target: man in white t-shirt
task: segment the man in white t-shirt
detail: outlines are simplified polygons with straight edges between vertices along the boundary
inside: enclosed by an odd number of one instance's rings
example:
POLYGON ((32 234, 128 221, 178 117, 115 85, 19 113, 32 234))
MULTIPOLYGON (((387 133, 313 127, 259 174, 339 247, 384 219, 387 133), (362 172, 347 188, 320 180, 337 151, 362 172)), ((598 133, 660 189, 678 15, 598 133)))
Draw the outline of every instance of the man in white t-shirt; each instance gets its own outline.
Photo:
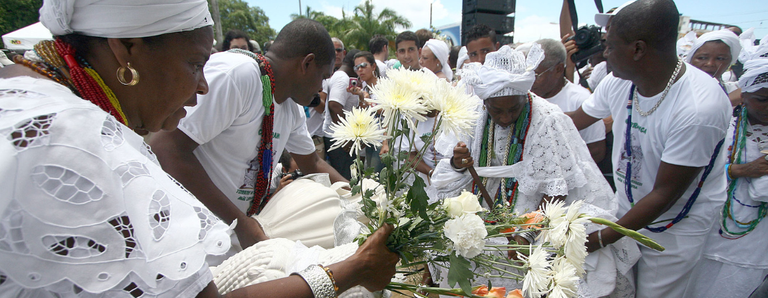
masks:
MULTIPOLYGON (((572 116, 577 127, 582 128, 608 116, 614 116, 613 129, 616 135, 612 154, 619 207, 619 224, 647 235, 666 248, 663 252, 641 247, 642 257, 637 264, 637 297, 682 297, 691 271, 701 255, 706 236, 716 217, 716 211, 725 198, 724 158, 719 154, 728 127, 730 103, 716 81, 703 72, 679 60, 676 54, 676 43, 679 14, 672 0, 643 0, 626 6, 610 19, 604 55, 613 72, 603 80, 593 94, 572 116)), ((620 234, 609 228, 588 235, 588 250, 593 251, 620 238, 620 234)), ((596 15, 596 21, 601 25, 600 17, 596 15)))
POLYGON ((325 108, 327 97, 327 91, 328 79, 324 79, 322 82, 322 88, 318 94, 319 101, 317 106, 311 107, 303 107, 308 116, 306 120, 307 128, 315 146, 317 154, 321 159, 325 160, 325 150, 323 138, 323 126, 325 115, 325 108))
POLYGON ((389 53, 388 48, 389 41, 384 36, 380 35, 376 35, 369 41, 369 50, 373 55, 379 71, 379 78, 387 78, 386 73, 387 69, 386 62, 389 53))
POLYGON ((198 96, 198 105, 187 110, 188 114, 180 123, 176 131, 156 133, 152 138, 151 144, 163 168, 189 190, 216 215, 229 224, 237 220, 235 231, 240 246, 244 248, 267 238, 258 223, 247 214, 253 201, 266 200, 266 196, 253 199, 260 189, 255 175, 272 172, 284 149, 289 151, 303 173, 330 173, 331 182, 345 180, 315 153, 315 147, 307 130, 304 111, 296 103, 307 106, 321 87, 321 81, 331 75, 334 59, 334 49, 330 37, 321 24, 310 20, 300 19, 290 23, 283 28, 264 58, 267 63, 257 61, 252 56, 241 53, 226 52, 213 54, 203 70, 209 85, 209 93, 198 96), (273 100, 274 114, 271 152, 262 159, 271 161, 268 168, 259 163, 259 149, 262 142, 263 119, 267 117, 263 98, 262 71, 274 80, 273 100))
MULTIPOLYGON (((536 79, 531 89, 535 94, 558 106, 564 112, 572 112, 578 109, 585 100, 591 95, 588 90, 580 86, 573 84, 564 77, 565 65, 567 57, 566 50, 562 42, 551 39, 542 39, 535 42, 540 45, 545 54, 545 58, 539 65, 535 71, 536 75, 536 79)), ((605 127, 601 121, 593 124, 586 128, 579 131, 580 136, 585 142, 589 150, 590 154, 595 162, 600 162, 605 156, 606 147, 605 138, 605 127)))
MULTIPOLYGON (((337 171, 346 179, 350 179, 351 175, 350 167, 353 163, 354 159, 349 153, 350 147, 344 147, 333 150, 328 150, 333 145, 331 124, 338 123, 345 117, 344 111, 350 111, 355 107, 359 107, 359 96, 347 91, 351 83, 350 77, 356 79, 357 75, 353 70, 354 64, 354 56, 359 50, 354 49, 349 51, 344 58, 341 66, 338 70, 334 72, 328 83, 328 96, 326 102, 326 111, 323 124, 323 129, 324 145, 326 149, 326 154, 331 165, 337 171)), ((355 82, 361 83, 359 80, 355 82)))

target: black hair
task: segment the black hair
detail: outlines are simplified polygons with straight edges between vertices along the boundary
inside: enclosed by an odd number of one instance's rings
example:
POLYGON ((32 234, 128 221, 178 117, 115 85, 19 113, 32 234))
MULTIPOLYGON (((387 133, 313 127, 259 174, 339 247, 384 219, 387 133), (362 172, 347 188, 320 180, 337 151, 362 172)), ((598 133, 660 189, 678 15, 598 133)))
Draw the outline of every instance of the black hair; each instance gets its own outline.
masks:
POLYGON ((225 37, 222 43, 221 51, 226 51, 230 49, 231 41, 237 39, 241 38, 245 39, 249 51, 253 51, 253 47, 250 42, 250 39, 246 33, 240 30, 232 29, 234 30, 229 30, 225 35, 225 37))
POLYGON ((454 70, 457 66, 458 55, 460 51, 461 47, 462 46, 452 46, 450 50, 448 62, 449 66, 454 70))
POLYGON ((404 31, 397 35, 395 42, 396 50, 400 42, 407 41, 414 41, 417 47, 419 44, 419 39, 417 35, 414 32, 410 31, 404 31))
POLYGON ((296 19, 288 24, 280 31, 269 50, 275 53, 278 57, 286 60, 305 56, 311 53, 315 54, 315 60, 318 65, 323 65, 330 64, 335 57, 335 49, 330 36, 322 24, 316 21, 308 19, 296 19))
POLYGON ((357 58, 362 57, 366 58, 367 62, 373 66, 374 68, 374 74, 378 79, 380 76, 380 72, 376 63, 376 62, 375 58, 371 52, 365 51, 360 51, 355 54, 353 58, 353 63, 357 58))
POLYGON ((278 161, 282 166, 284 172, 287 172, 288 170, 291 166, 291 162, 293 159, 289 152, 288 151, 284 149, 278 161))
POLYGON ((418 38, 418 48, 423 48, 425 44, 428 40, 433 38, 433 33, 430 31, 426 29, 420 29, 415 32, 415 33, 418 38))
POLYGON ((374 54, 377 54, 383 51, 385 46, 387 46, 389 42, 384 36, 378 34, 373 36, 371 40, 369 42, 369 51, 374 54))
POLYGON ((646 0, 635 2, 625 7, 616 15, 611 19, 610 28, 612 34, 614 33, 625 42, 628 43, 638 40, 643 40, 649 47, 662 52, 676 52, 676 44, 678 33, 679 13, 673 1, 669 0, 646 0))
POLYGON ((354 49, 350 50, 349 50, 346 55, 343 59, 342 61, 342 65, 346 65, 347 66, 351 69, 353 69, 354 65, 354 63, 355 55, 360 52, 360 50, 354 49))
POLYGON ((477 24, 470 28, 465 34, 465 41, 466 39, 465 45, 471 42, 481 38, 489 37, 494 45, 497 43, 496 32, 490 27, 484 24, 477 24))

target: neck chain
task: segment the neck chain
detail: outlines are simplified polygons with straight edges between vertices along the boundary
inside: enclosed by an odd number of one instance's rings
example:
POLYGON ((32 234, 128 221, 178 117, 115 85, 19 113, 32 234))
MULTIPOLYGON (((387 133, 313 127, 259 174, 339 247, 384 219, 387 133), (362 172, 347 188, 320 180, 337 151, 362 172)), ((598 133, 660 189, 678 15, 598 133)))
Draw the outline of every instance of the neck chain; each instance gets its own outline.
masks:
POLYGON ((59 39, 53 41, 48 40, 40 42, 34 46, 35 52, 43 61, 32 61, 17 55, 15 61, 67 87, 77 95, 95 104, 110 114, 123 124, 128 126, 127 119, 122 110, 120 104, 112 90, 105 84, 99 75, 88 62, 80 57, 76 57, 75 48, 59 39))
MULTIPOLYGON (((717 145, 711 157, 709 164, 705 167, 697 187, 680 212, 672 221, 665 226, 659 227, 655 227, 645 226, 647 230, 657 233, 663 232, 686 217, 692 206, 695 202, 704 184, 705 180, 711 171, 714 165, 716 159, 724 142, 723 138, 717 145)), ((624 178, 625 184, 625 194, 632 208, 634 205, 634 201, 632 193, 632 149, 631 142, 632 112, 632 99, 636 86, 632 85, 627 106, 627 116, 625 136, 625 146, 624 148, 627 159, 626 173, 624 178)))
POLYGON ((258 150, 257 158, 261 167, 260 171, 255 171, 256 179, 256 184, 254 187, 254 196, 246 213, 249 216, 259 213, 270 199, 269 188, 271 182, 273 159, 273 152, 274 98, 275 82, 273 70, 268 60, 262 55, 239 49, 233 49, 228 51, 246 55, 256 60, 260 68, 262 87, 263 85, 262 95, 264 110, 261 127, 261 141, 258 150))
POLYGON ((636 111, 642 116, 648 116, 652 114, 660 105, 664 100, 671 87, 675 81, 675 79, 678 75, 681 68, 683 64, 679 58, 678 60, 675 69, 668 82, 660 98, 657 102, 651 109, 646 112, 640 110, 638 98, 637 95, 638 93, 635 87, 633 94, 632 94, 636 111))
MULTIPOLYGON (((514 125, 510 130, 509 135, 509 143, 505 145, 505 165, 512 165, 522 160, 526 135, 530 127, 532 104, 532 98, 529 92, 527 96, 527 103, 514 125)), ((488 117, 483 133, 483 137, 481 141, 481 147, 478 164, 480 167, 491 166, 491 162, 495 157, 495 128, 496 124, 488 117)), ((518 194, 518 182, 513 178, 502 178, 493 203, 497 205, 507 201, 513 210, 518 194)), ((479 191, 478 186, 473 182, 473 192, 478 195, 479 191)), ((487 186, 488 178, 484 177, 482 183, 487 186)), ((488 207, 493 208, 493 206, 488 207)))
MULTIPOLYGON (((756 228, 756 227, 765 217, 768 212, 768 203, 762 202, 758 205, 748 205, 738 200, 735 195, 738 179, 729 177, 727 192, 727 199, 721 212, 721 217, 719 234, 724 238, 729 239, 738 239, 748 234, 756 228), (735 219, 733 209, 734 202, 744 207, 757 209, 757 214, 756 218, 748 222, 742 222, 735 219), (726 222, 730 219, 735 226, 744 230, 732 232, 728 227, 726 222)), ((747 140, 746 133, 749 128, 747 113, 747 108, 742 105, 736 108, 740 110, 735 125, 732 144, 728 149, 730 153, 728 163, 731 164, 739 164, 743 163, 742 156, 746 157, 746 146, 747 140)))

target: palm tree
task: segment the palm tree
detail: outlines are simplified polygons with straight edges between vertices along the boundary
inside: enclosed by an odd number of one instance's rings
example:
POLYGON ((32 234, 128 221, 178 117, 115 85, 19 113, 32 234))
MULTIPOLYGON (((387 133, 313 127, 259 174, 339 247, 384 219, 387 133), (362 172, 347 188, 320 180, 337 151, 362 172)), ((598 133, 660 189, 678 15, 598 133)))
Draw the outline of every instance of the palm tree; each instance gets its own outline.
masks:
POLYGON ((378 14, 374 13, 374 7, 371 0, 368 0, 354 9, 354 18, 351 18, 350 27, 345 31, 343 40, 351 46, 360 49, 367 49, 370 39, 377 34, 382 35, 391 40, 395 39, 397 27, 407 28, 411 26, 411 22, 399 15, 394 11, 388 8, 383 10, 378 14))

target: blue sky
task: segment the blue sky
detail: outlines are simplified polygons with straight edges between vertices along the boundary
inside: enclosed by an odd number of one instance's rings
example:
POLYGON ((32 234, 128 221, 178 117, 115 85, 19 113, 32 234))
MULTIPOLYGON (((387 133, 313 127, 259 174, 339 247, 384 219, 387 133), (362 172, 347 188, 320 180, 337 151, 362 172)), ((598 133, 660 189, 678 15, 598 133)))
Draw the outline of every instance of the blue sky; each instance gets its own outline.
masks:
MULTIPOLYGON (((755 36, 760 39, 768 33, 768 1, 762 0, 684 0, 676 2, 679 11, 684 15, 698 20, 734 24, 744 28, 755 27, 755 36)), ((544 38, 556 38, 559 34, 558 23, 562 0, 517 0, 516 25, 515 41, 524 42, 544 38)), ((433 26, 437 27, 461 22, 462 0, 372 0, 376 9, 390 8, 411 21, 413 25, 411 29, 427 28, 429 24, 430 3, 432 3, 433 26)), ((269 1, 246 0, 252 6, 260 6, 270 19, 270 26, 278 31, 290 21, 290 14, 299 12, 299 0, 269 1)), ((351 15, 354 7, 366 0, 301 0, 302 13, 307 5, 316 11, 320 11, 340 18, 342 9, 351 15)), ((580 23, 594 23, 593 15, 597 12, 593 0, 575 0, 580 23)), ((621 5, 627 0, 602 0, 605 9, 621 5)))

